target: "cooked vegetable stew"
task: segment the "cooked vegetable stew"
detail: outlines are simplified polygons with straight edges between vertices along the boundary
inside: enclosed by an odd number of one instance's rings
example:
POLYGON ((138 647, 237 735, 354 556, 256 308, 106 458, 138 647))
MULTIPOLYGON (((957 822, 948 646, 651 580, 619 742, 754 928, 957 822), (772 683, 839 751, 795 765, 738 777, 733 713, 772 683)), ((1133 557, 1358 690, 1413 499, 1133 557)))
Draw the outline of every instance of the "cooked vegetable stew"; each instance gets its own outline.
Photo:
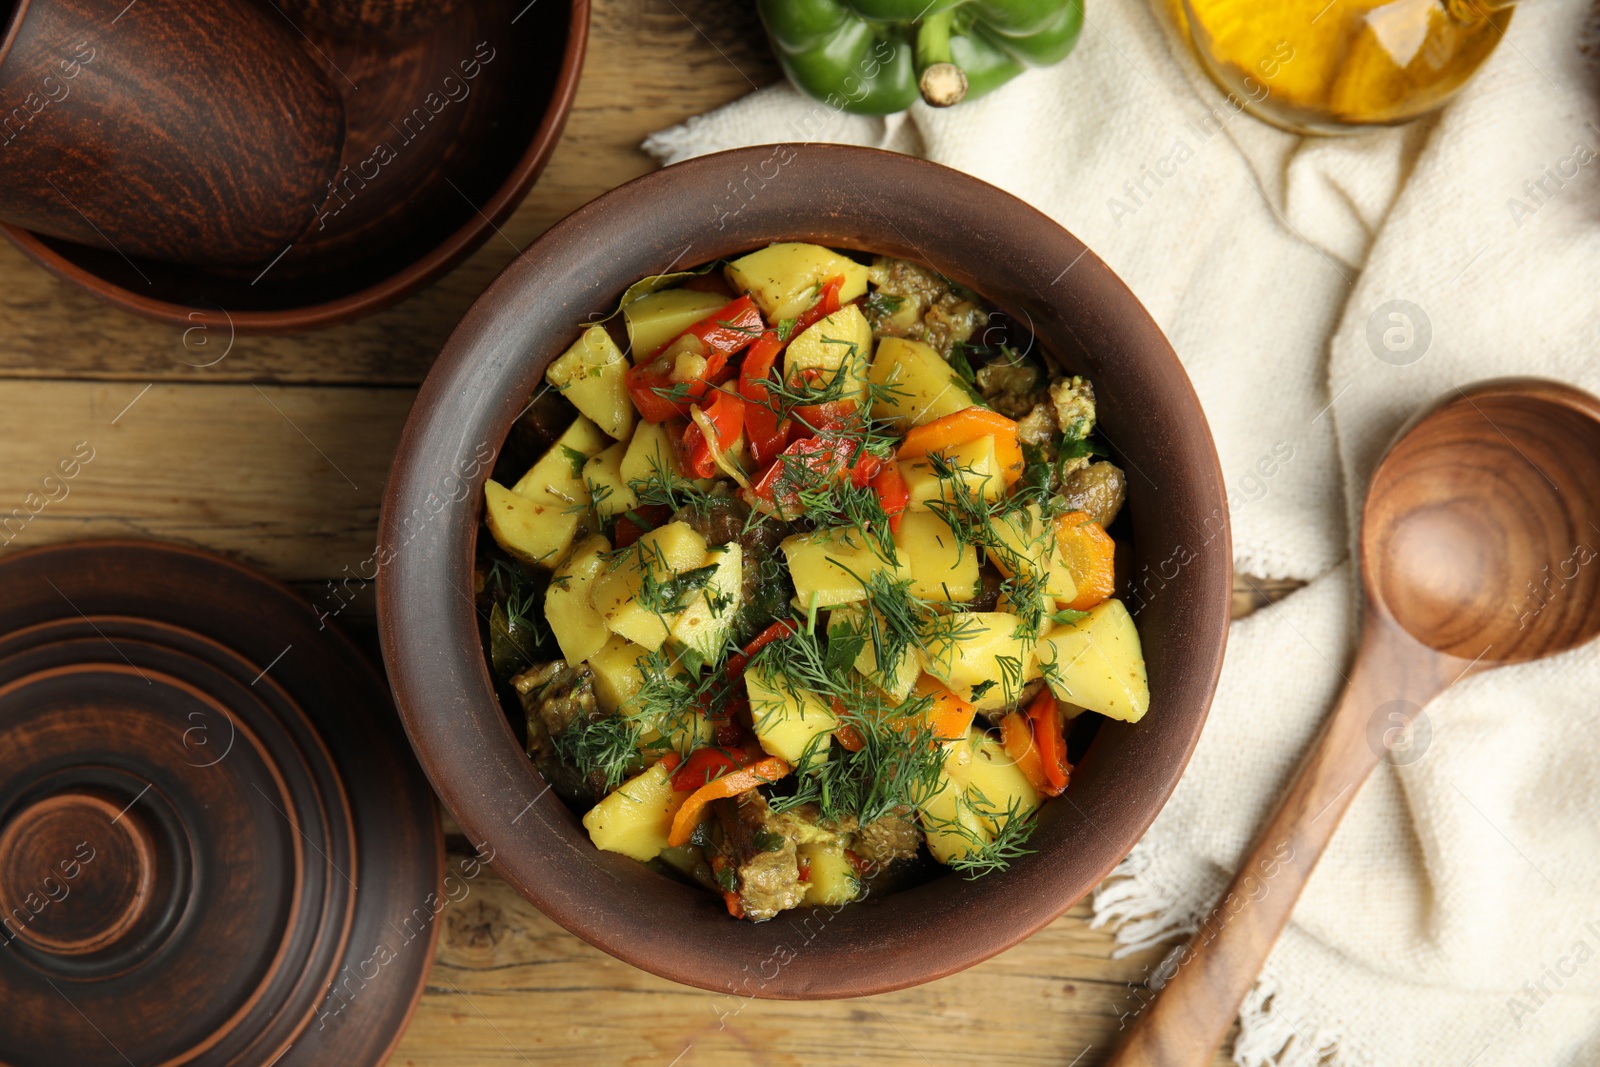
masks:
POLYGON ((1124 474, 1095 445, 1096 402, 1088 380, 1056 374, 1026 346, 989 343, 1013 331, 972 293, 915 263, 879 257, 870 262, 811 244, 779 244, 698 271, 646 279, 629 290, 616 317, 590 326, 547 370, 547 387, 518 422, 486 494, 479 580, 491 664, 526 726, 527 751, 547 781, 579 811, 594 843, 720 893, 731 916, 760 921, 800 905, 837 905, 896 887, 935 861, 976 878, 1025 853, 1040 806, 1070 784, 1069 740, 1096 715, 1135 722, 1148 710, 1140 637, 1116 590, 1117 544, 1107 532, 1124 504, 1124 474))

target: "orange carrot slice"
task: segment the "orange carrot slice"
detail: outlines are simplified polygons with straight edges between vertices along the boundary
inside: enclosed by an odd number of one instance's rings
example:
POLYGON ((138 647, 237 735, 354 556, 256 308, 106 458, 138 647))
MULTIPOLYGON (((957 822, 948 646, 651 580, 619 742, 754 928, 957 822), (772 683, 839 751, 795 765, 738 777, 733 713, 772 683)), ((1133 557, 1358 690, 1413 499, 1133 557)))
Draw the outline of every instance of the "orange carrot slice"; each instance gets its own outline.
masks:
POLYGON ((1086 611, 1110 597, 1115 590, 1114 569, 1115 542, 1098 523, 1091 521, 1085 512, 1066 513, 1055 520, 1058 549, 1066 563, 1076 584, 1077 597, 1067 606, 1073 610, 1086 611))
POLYGON ((1002 477, 1008 486, 1015 484, 1022 474, 1024 459, 1015 422, 989 409, 973 406, 958 411, 911 430, 905 435, 896 457, 902 460, 914 459, 988 437, 994 437, 996 457, 1001 467, 1002 477))
POLYGON ((776 782, 791 772, 791 766, 785 761, 776 757, 768 757, 745 768, 712 780, 696 790, 686 799, 674 817, 668 840, 669 845, 677 847, 688 844, 695 828, 701 820, 705 810, 713 801, 734 796, 761 785, 776 782))

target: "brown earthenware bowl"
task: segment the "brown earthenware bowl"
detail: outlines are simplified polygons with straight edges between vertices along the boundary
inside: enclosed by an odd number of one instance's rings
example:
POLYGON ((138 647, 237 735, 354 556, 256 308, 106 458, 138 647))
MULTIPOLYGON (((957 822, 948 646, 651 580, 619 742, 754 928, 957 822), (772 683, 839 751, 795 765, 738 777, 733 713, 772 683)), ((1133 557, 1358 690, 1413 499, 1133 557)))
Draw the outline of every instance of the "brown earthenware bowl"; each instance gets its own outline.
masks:
MULTIPOLYGON (((467 5, 429 32, 400 39, 334 39, 310 30, 293 36, 342 96, 345 119, 342 154, 332 185, 307 190, 305 214, 312 228, 275 257, 247 267, 221 269, 162 262, 49 237, 12 225, 0 225, 0 233, 47 270, 121 309, 184 328, 204 327, 240 333, 292 333, 352 320, 385 308, 434 281, 473 253, 511 215, 542 170, 560 135, 578 83, 587 38, 589 0, 530 5, 526 0, 484 0, 467 5)), ((0 21, 10 8, 0 0, 0 21)))
POLYGON ((736 150, 668 167, 600 197, 543 235, 484 293, 451 337, 413 407, 391 475, 383 517, 379 602, 385 660, 404 723, 432 783, 472 840, 492 844, 499 872, 556 922, 621 959, 667 978, 727 994, 730 1014, 744 997, 828 998, 884 992, 948 975, 1014 945, 1062 914, 1126 856, 1169 797, 1196 743, 1219 675, 1230 612, 1231 556, 1223 482, 1208 426, 1189 381, 1162 333, 1123 283, 1075 238, 1025 203, 972 177, 908 156, 835 145, 779 145, 736 150), (574 340, 587 317, 613 309, 623 289, 641 277, 757 248, 778 240, 799 240, 918 259, 969 285, 1032 331, 1057 362, 1094 380, 1104 435, 1126 465, 1137 610, 1151 684, 1151 712, 1139 725, 1104 722, 1062 798, 1045 806, 1029 854, 1004 873, 972 881, 947 873, 915 888, 836 910, 801 908, 762 925, 732 920, 714 895, 678 884, 627 858, 594 850, 575 815, 547 788, 519 746, 494 690, 479 641, 471 590, 483 486, 494 456, 550 361, 574 340))

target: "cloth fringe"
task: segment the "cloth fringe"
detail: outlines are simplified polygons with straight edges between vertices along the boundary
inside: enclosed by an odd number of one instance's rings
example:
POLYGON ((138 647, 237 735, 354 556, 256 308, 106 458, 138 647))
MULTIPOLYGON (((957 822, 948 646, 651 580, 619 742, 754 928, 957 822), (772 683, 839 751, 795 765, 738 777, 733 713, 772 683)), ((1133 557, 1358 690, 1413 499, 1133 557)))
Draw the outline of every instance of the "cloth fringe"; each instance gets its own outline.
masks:
POLYGON ((1192 934, 1198 929, 1199 900, 1184 899, 1160 886, 1145 876, 1152 862, 1150 846, 1142 840, 1095 890, 1093 895, 1091 928, 1111 925, 1118 946, 1112 956, 1119 959, 1192 934))
POLYGON ((1230 1054, 1241 1067, 1368 1067, 1370 1061, 1352 1055, 1339 1029, 1326 1023, 1316 1025, 1305 1019, 1292 1020, 1282 1008, 1276 981, 1268 975, 1260 976, 1246 996, 1238 1015, 1240 1029, 1230 1054))
MULTIPOLYGON (((1190 937, 1199 929, 1199 917, 1207 909, 1206 898, 1176 894, 1146 876, 1152 863, 1152 851, 1142 840, 1093 893, 1091 928, 1111 926, 1117 945, 1112 957, 1118 959, 1190 937)), ((1257 979, 1241 1006, 1238 1017, 1240 1029, 1230 1054, 1240 1067, 1370 1067, 1366 1059, 1349 1054, 1338 1027, 1328 1024, 1314 1025, 1304 1019, 1291 1019, 1283 1006, 1276 981, 1266 973, 1257 979)), ((1176 946, 1147 977, 1145 985, 1158 991, 1179 964, 1176 946)))

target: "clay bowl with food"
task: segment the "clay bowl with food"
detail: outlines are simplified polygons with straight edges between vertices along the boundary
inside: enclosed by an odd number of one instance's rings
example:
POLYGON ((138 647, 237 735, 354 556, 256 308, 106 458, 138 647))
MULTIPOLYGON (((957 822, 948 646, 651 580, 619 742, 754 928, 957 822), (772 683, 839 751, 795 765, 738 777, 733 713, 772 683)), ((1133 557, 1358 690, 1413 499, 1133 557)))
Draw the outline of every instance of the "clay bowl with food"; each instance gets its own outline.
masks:
POLYGON ((668 167, 606 194, 550 230, 500 276, 459 324, 424 385, 405 429, 386 493, 378 585, 384 655, 402 719, 431 782, 470 838, 492 852, 499 873, 557 923, 617 957, 671 980, 741 997, 832 998, 880 993, 949 975, 1014 945, 1064 913, 1124 859, 1169 797, 1194 749, 1216 686, 1230 616, 1231 558, 1224 487, 1208 426, 1189 381, 1162 333, 1123 283, 1073 236, 1021 201, 974 178, 908 156, 840 146, 782 145, 735 150, 668 167), (997 534, 1007 522, 1040 533, 1028 540, 997 534), (653 442, 648 475, 638 476, 641 442, 653 442))

